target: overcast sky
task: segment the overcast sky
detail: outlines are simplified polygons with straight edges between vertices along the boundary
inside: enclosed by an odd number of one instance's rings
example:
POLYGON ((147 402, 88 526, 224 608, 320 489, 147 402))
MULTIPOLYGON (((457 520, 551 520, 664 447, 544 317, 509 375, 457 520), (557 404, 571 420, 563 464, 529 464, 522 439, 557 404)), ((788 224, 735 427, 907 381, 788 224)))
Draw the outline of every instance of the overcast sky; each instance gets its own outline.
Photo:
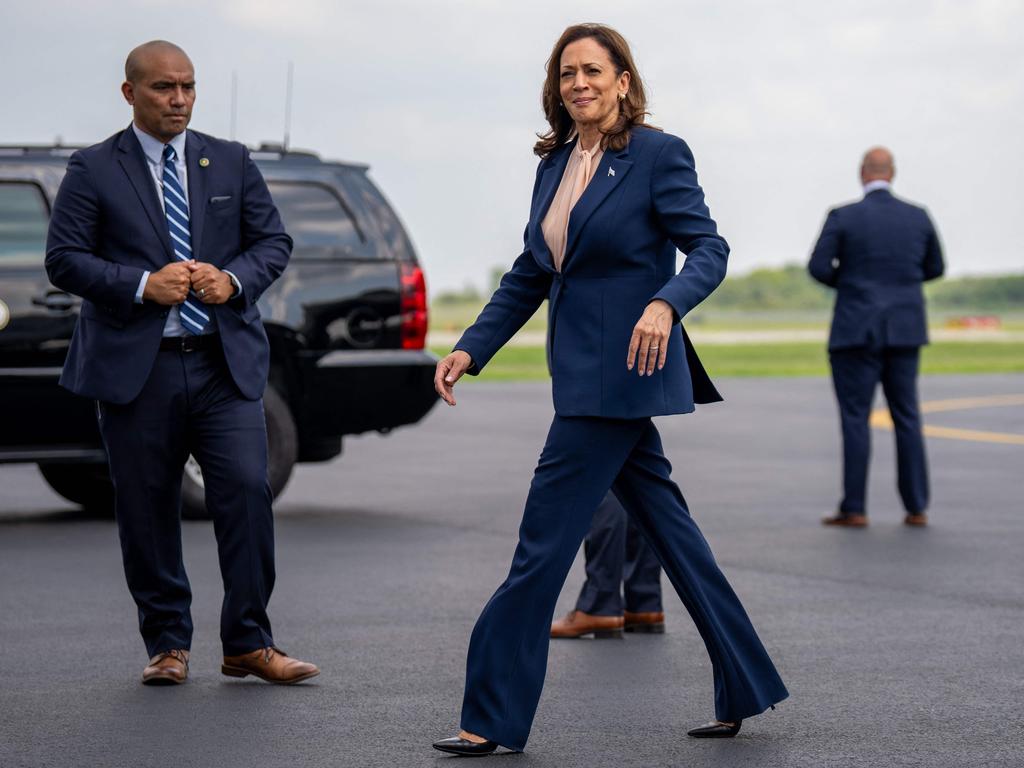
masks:
POLYGON ((485 282, 492 266, 509 264, 520 252, 536 161, 531 152, 535 132, 546 129, 539 100, 545 58, 565 25, 593 20, 613 25, 629 39, 649 91, 654 124, 689 141, 713 216, 732 247, 730 272, 805 260, 829 206, 860 196, 857 170, 861 153, 872 144, 887 144, 897 156, 897 193, 928 205, 944 241, 950 273, 969 274, 1024 270, 1020 230, 1024 198, 1024 0, 763 2, 738 0, 642 2, 383 0, 362 3, 321 0, 91 0, 87 2, 4 0, 0 38, 3 72, 0 143, 52 141, 93 143, 129 123, 130 109, 119 94, 126 52, 145 39, 167 38, 186 48, 196 67, 199 94, 191 127, 225 137, 229 134, 231 72, 239 76, 238 139, 251 144, 282 139, 287 62, 296 66, 291 143, 331 158, 365 162, 402 217, 418 249, 432 292, 485 282))

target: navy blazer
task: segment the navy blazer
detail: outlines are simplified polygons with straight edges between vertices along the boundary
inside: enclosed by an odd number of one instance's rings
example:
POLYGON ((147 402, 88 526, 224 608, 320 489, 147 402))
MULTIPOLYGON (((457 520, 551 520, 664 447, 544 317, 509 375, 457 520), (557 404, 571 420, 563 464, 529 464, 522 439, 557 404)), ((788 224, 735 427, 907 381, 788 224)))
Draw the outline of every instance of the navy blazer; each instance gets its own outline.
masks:
MULTIPOLYGON (((59 383, 79 395, 112 403, 128 403, 140 393, 155 360, 169 308, 152 302, 133 302, 144 270, 155 272, 175 259, 156 187, 138 139, 130 127, 103 142, 72 154, 55 202, 47 240, 46 270, 54 286, 83 298, 80 314, 59 383)), ((262 396, 269 369, 269 346, 255 302, 286 267, 292 247, 262 176, 243 145, 188 130, 186 140, 191 241, 195 259, 235 273, 243 289, 241 296, 221 305, 204 305, 214 313, 230 373, 244 397, 255 400, 262 396)))
POLYGON ((725 277, 729 248, 709 214, 689 148, 680 138, 644 127, 634 129, 626 149, 605 151, 592 180, 570 214, 566 250, 561 273, 556 273, 541 227, 576 142, 569 143, 539 162, 523 250, 474 324, 466 330, 455 348, 472 356, 471 374, 477 374, 534 313, 545 298, 549 299, 548 347, 555 412, 560 415, 636 418, 693 411, 694 404, 721 400, 679 323, 671 329, 665 368, 645 378, 626 368, 627 349, 634 327, 650 301, 661 298, 672 306, 679 320, 709 295, 725 277), (683 269, 676 275, 676 248, 687 254, 683 269))
POLYGON ((809 272, 817 280, 838 290, 828 345, 830 350, 854 348, 917 347, 928 343, 926 314, 922 282, 940 277, 944 271, 942 249, 933 223, 924 209, 894 197, 889 191, 882 189, 867 194, 861 201, 830 210, 809 262, 809 272))

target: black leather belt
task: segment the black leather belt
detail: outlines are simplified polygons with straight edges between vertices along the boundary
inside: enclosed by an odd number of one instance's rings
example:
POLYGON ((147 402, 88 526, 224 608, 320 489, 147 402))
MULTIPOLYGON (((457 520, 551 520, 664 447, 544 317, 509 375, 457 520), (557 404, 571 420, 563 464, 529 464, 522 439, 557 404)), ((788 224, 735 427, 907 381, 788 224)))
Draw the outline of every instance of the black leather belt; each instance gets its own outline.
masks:
POLYGON ((187 335, 179 337, 165 337, 161 339, 160 349, 181 352, 191 352, 206 349, 220 348, 220 337, 219 333, 201 335, 187 335))

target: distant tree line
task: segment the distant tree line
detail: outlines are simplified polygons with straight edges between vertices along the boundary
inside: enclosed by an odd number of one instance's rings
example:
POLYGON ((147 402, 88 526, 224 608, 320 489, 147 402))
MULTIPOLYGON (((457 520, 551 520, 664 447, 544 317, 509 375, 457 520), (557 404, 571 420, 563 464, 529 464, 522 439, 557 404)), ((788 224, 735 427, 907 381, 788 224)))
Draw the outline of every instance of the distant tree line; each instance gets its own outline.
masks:
POLYGON ((981 277, 964 277, 940 280, 926 285, 926 295, 931 305, 936 308, 953 310, 962 309, 990 309, 994 311, 1017 310, 1024 310, 1024 273, 981 277))
MULTIPOLYGON (((813 281, 808 275, 803 265, 792 264, 777 268, 764 268, 726 279, 701 308, 705 312, 713 310, 738 310, 753 311, 830 309, 833 301, 833 291, 813 281)), ((947 278, 927 284, 925 289, 930 307, 942 310, 989 311, 1024 310, 1024 273, 987 276, 947 278)), ((489 297, 468 283, 462 290, 440 292, 433 300, 440 304, 482 303, 489 297)), ((504 270, 495 267, 490 273, 490 291, 495 289, 504 270)))
POLYGON ((703 312, 716 310, 764 310, 827 309, 832 306, 832 291, 811 279, 803 266, 788 265, 780 268, 764 268, 734 277, 729 276, 701 306, 703 312))
MULTIPOLYGON (((826 309, 832 306, 834 292, 812 280, 802 265, 789 265, 779 268, 758 269, 743 275, 726 279, 701 309, 755 310, 800 309, 826 309)), ((1024 310, 1024 273, 947 278, 925 284, 925 292, 930 307, 941 310, 1000 311, 1013 310, 1024 310)))
POLYGON ((459 304, 472 303, 481 304, 488 299, 497 287, 505 271, 503 267, 495 266, 490 269, 487 293, 483 295, 476 286, 468 282, 459 290, 451 290, 440 292, 432 298, 434 302, 440 304, 459 304))

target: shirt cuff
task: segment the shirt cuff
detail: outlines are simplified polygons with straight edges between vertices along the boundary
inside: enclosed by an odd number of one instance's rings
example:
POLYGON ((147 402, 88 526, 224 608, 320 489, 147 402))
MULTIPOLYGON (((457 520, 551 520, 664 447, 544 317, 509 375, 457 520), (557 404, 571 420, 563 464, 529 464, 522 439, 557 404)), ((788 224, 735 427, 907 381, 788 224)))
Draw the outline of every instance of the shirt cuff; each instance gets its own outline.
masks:
POLYGON ((134 301, 137 304, 143 304, 143 296, 150 272, 148 271, 144 271, 135 294, 134 301))
POLYGON ((239 280, 233 272, 227 270, 223 270, 228 276, 235 288, 235 293, 229 298, 233 299, 241 296, 243 291, 242 286, 239 280))

